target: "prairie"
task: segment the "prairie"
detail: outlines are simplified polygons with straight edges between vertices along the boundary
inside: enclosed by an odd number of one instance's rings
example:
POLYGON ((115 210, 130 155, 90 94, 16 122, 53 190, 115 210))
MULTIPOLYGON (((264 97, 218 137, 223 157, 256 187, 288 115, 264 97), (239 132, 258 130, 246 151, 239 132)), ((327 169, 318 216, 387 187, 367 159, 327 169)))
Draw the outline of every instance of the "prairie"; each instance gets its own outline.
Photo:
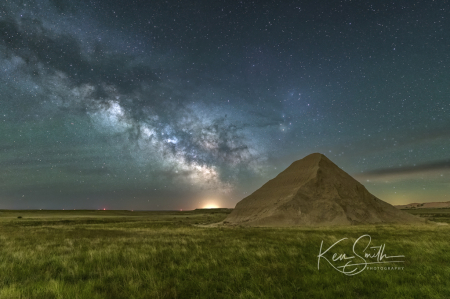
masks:
MULTIPOLYGON (((227 227, 208 227, 204 225, 222 221, 230 211, 222 209, 187 211, 16 211, 0 210, 0 298, 231 298, 448 298, 450 291, 450 257, 449 244, 450 226, 429 224, 420 226, 394 225, 370 225, 341 227, 261 228, 227 227), (370 235, 373 245, 385 245, 384 253, 388 255, 403 255, 401 270, 365 270, 354 276, 343 275, 322 259, 318 270, 318 258, 321 242, 326 248, 343 238, 349 238, 329 251, 352 253, 350 245, 363 235, 370 235)), ((450 223, 450 214, 440 209, 421 213, 423 217, 450 223)))

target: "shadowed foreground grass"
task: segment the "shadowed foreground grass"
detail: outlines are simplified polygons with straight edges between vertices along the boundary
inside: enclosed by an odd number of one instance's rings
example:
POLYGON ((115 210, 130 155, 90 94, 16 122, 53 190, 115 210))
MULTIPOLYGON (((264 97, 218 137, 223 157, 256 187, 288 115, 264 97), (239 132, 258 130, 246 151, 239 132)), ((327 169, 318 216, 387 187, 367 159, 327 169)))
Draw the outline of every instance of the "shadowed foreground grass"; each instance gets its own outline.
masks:
POLYGON ((421 226, 368 226, 313 228, 209 228, 195 225, 216 222, 226 218, 226 211, 155 212, 100 211, 0 211, 0 298, 228 298, 450 298, 450 259, 449 246, 450 226, 425 225, 421 226), (384 253, 388 255, 404 255, 404 263, 383 265, 404 267, 403 270, 365 270, 354 276, 347 276, 337 271, 322 258, 319 271, 317 266, 319 250, 322 240, 324 249, 343 238, 349 238, 329 251, 351 255, 353 242, 364 233, 372 237, 372 246, 385 244, 384 253))

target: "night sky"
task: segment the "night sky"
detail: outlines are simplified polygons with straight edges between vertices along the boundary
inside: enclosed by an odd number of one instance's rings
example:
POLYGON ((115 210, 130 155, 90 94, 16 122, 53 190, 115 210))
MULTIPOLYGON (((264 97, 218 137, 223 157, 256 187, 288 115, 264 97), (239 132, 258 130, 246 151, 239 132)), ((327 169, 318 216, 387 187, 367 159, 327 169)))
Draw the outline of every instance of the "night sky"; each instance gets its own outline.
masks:
POLYGON ((450 2, 445 0, 357 1, 120 1, 3 0, 0 5, 0 203, 1 209, 189 209, 207 207, 231 207, 298 159, 315 152, 322 153, 366 186, 374 195, 392 204, 450 200, 450 2))

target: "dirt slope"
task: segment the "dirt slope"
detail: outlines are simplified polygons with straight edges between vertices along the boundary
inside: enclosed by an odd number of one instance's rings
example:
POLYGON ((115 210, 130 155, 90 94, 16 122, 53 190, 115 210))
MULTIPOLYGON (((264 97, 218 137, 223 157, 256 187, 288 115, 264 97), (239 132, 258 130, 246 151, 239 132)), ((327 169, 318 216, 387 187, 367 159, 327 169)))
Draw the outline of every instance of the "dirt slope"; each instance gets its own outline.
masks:
POLYGON ((224 224, 229 225, 262 226, 291 226, 314 225, 345 225, 375 223, 423 223, 422 219, 400 210, 370 194, 363 185, 358 182, 323 155, 315 153, 293 163, 276 177, 265 184, 259 189, 239 202, 231 214, 225 219, 224 224))

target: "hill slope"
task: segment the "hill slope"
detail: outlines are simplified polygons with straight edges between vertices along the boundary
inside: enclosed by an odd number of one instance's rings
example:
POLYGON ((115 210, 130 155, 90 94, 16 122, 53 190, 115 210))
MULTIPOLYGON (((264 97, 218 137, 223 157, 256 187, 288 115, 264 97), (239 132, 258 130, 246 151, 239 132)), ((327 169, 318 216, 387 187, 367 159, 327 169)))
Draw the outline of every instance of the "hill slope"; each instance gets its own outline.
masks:
POLYGON ((423 223, 422 219, 399 210, 369 193, 365 187, 341 169, 322 154, 315 153, 293 163, 276 177, 265 184, 259 189, 239 202, 229 216, 225 219, 224 224, 231 225, 235 224, 253 226, 289 226, 312 225, 346 225, 370 223, 423 223))

